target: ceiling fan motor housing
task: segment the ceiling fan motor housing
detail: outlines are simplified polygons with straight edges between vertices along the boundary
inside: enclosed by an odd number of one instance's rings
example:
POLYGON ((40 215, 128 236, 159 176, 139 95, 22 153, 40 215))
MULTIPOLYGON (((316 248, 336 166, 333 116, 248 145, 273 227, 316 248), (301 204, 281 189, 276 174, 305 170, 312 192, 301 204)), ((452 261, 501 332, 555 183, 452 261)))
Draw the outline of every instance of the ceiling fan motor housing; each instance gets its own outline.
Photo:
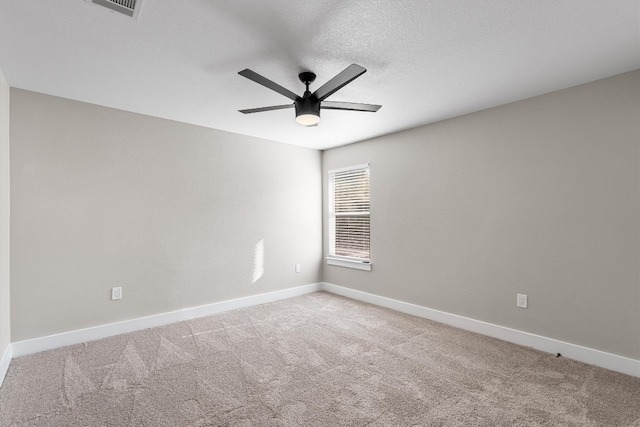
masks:
POLYGON ((299 98, 295 100, 296 120, 297 121, 302 124, 305 124, 305 117, 301 116, 310 116, 309 119, 313 121, 308 124, 309 125, 315 124, 319 121, 320 115, 320 103, 317 98, 317 97, 311 94, 307 91, 303 98, 299 98), (313 119, 315 116, 315 120, 313 119))

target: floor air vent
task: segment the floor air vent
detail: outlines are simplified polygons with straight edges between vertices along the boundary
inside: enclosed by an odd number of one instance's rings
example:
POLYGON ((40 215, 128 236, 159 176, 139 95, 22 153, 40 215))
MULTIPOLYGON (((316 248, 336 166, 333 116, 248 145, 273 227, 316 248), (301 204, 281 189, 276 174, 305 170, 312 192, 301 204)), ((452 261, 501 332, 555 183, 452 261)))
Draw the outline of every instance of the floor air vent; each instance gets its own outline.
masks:
POLYGON ((90 2, 104 7, 116 12, 124 14, 137 20, 142 4, 142 0, 89 0, 90 2))

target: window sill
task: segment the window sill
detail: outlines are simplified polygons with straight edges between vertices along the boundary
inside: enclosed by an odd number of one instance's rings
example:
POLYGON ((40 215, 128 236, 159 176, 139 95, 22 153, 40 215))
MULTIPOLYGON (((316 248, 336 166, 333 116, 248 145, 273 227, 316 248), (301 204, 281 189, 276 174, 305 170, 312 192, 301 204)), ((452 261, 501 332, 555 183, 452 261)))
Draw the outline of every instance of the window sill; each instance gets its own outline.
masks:
POLYGON ((352 260, 343 259, 330 257, 326 257, 327 264, 330 265, 338 266, 356 269, 368 271, 371 271, 372 265, 370 262, 367 262, 352 260))

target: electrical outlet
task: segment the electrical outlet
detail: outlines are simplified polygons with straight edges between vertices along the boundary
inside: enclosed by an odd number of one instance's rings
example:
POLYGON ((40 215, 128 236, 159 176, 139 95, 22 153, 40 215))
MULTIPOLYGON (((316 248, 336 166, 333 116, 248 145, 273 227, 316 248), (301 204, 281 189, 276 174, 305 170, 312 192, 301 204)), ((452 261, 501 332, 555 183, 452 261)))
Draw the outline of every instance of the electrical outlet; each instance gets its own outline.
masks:
POLYGON ((296 273, 300 273, 301 271, 301 265, 299 264, 295 264, 295 271, 296 273))
POLYGON ((118 300, 122 298, 122 287, 113 287, 111 290, 111 299, 114 300, 118 300))
POLYGON ((527 308, 527 295, 523 294, 517 294, 517 307, 526 308, 527 308))

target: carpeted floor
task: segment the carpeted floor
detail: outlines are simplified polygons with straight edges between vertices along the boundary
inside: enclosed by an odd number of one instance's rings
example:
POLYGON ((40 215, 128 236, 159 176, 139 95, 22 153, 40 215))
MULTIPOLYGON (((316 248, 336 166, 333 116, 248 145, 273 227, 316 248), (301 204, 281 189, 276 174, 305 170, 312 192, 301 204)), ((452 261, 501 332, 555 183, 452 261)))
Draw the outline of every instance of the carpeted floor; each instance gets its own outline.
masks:
POLYGON ((640 426, 640 379, 604 370, 382 308, 321 292, 286 300, 13 359, 0 394, 0 426, 430 426, 640 426))

